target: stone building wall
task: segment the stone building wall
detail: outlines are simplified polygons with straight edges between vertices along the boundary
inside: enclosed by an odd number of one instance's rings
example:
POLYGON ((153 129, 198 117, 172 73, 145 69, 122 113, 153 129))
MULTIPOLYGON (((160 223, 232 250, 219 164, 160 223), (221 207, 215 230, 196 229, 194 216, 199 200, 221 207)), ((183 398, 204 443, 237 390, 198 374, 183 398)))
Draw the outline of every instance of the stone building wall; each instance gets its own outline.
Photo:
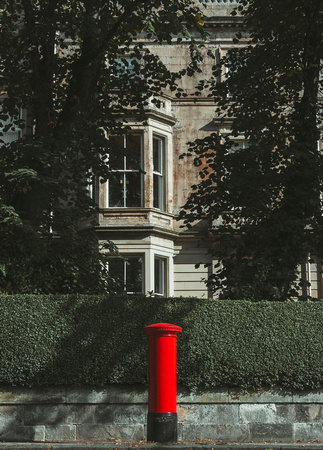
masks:
MULTIPOLYGON (((148 397, 146 389, 142 387, 110 386, 99 388, 67 388, 59 387, 34 389, 0 386, 0 441, 63 441, 102 440, 117 439, 126 441, 146 439, 147 404, 148 397)), ((178 440, 211 439, 245 442, 270 441, 311 441, 323 439, 323 391, 282 394, 269 391, 265 391, 242 394, 234 390, 222 389, 217 391, 194 394, 178 389, 178 440)))

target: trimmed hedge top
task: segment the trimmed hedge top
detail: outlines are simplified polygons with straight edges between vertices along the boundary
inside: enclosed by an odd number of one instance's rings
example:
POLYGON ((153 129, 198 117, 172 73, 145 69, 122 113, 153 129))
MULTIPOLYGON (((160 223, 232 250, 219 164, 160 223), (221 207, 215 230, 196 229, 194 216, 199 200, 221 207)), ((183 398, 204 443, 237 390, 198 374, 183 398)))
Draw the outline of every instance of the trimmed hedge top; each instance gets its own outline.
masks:
POLYGON ((75 295, 65 296, 18 295, 8 296, 0 295, 0 326, 1 330, 0 347, 0 383, 35 386, 54 385, 90 385, 147 383, 147 338, 143 332, 143 327, 154 323, 167 322, 181 326, 184 330, 178 337, 178 382, 190 389, 209 388, 226 385, 242 388, 258 388, 265 385, 287 389, 320 388, 323 384, 323 302, 312 303, 276 302, 220 301, 210 299, 180 298, 163 299, 159 298, 75 295))

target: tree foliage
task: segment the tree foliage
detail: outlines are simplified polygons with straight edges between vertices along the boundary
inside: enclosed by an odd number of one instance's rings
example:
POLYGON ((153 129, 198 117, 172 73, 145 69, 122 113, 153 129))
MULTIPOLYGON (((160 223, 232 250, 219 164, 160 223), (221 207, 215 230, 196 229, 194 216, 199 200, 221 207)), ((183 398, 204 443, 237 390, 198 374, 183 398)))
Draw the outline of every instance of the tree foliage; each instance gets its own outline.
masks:
POLYGON ((97 218, 97 206, 88 194, 88 186, 96 179, 106 180, 111 174, 107 161, 110 152, 108 135, 125 133, 128 127, 119 120, 129 108, 138 113, 143 111, 148 100, 168 89, 175 91, 177 80, 186 72, 192 74, 196 65, 194 58, 198 53, 191 34, 192 27, 198 28, 196 16, 198 10, 190 0, 129 0, 23 0, 19 2, 8 0, 0 8, 0 81, 2 137, 8 137, 9 132, 19 134, 20 139, 0 144, 0 162, 2 170, 0 176, 0 292, 100 292, 107 289, 109 280, 94 232, 97 218), (176 35, 178 40, 186 39, 191 50, 192 64, 180 73, 171 73, 145 43, 154 41, 158 43, 173 43, 176 35), (80 221, 85 225, 80 234, 80 221))
POLYGON ((216 104, 216 117, 219 123, 230 124, 230 133, 223 130, 191 144, 190 149, 196 166, 200 168, 200 182, 195 186, 180 216, 190 225, 197 220, 208 220, 211 227, 210 237, 213 241, 211 252, 218 261, 216 273, 207 281, 224 298, 237 298, 281 300, 300 295, 298 273, 298 266, 311 255, 323 256, 322 190, 322 151, 318 147, 322 124, 322 82, 320 78, 323 56, 322 34, 323 26, 322 19, 323 9, 321 0, 244 0, 239 2, 238 13, 242 14, 249 36, 249 43, 243 45, 246 33, 239 33, 234 41, 235 45, 213 69, 213 79, 200 82, 199 92, 207 89, 216 104))

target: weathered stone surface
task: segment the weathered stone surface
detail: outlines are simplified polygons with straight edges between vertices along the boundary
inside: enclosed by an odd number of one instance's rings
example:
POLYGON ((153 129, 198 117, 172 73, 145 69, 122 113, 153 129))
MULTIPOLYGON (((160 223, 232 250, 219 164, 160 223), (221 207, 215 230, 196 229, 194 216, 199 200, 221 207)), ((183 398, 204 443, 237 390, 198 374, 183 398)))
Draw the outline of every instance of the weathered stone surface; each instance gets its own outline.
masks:
MULTIPOLYGON (((81 388, 69 390, 71 404, 66 404, 66 397, 62 394, 60 403, 58 393, 65 390, 44 389, 44 398, 42 398, 41 389, 10 389, 7 395, 2 396, 9 403, 0 405, 0 439, 8 441, 73 441, 79 439, 105 439, 138 440, 146 438, 147 415, 147 402, 142 402, 147 394, 146 389, 128 388, 124 386, 110 386, 101 389, 81 388), (13 397, 16 391, 18 400, 13 397)), ((216 392, 192 394, 182 392, 183 397, 188 401, 178 404, 178 440, 201 439, 213 439, 241 441, 269 441, 314 440, 323 439, 323 403, 319 402, 321 394, 316 391, 312 394, 306 393, 302 396, 298 395, 296 403, 290 402, 286 396, 279 397, 274 393, 272 398, 276 398, 277 402, 262 403, 264 396, 251 394, 251 399, 257 399, 253 404, 246 396, 245 403, 241 403, 242 396, 236 397, 239 401, 216 403, 216 392), (300 403, 301 398, 314 400, 300 403)), ((220 390, 219 397, 226 396, 226 390, 220 390)))
POLYGON ((299 393, 294 393, 293 398, 293 403, 323 403, 323 389, 319 389, 321 390, 306 391, 299 393))
POLYGON ((144 430, 144 426, 139 424, 135 426, 129 425, 103 425, 99 426, 89 425, 83 425, 77 426, 77 440, 90 439, 95 440, 118 439, 126 441, 129 440, 141 440, 145 438, 144 430))
MULTIPOLYGON (((183 425, 182 423, 178 423, 177 427, 177 431, 178 441, 182 441, 183 439, 183 425)), ((145 436, 147 436, 147 433, 145 433, 145 436)))
POLYGON ((89 387, 85 387, 81 389, 68 388, 66 398, 68 403, 94 403, 92 404, 101 403, 148 403, 148 393, 146 387, 136 387, 126 388, 122 386, 108 386, 101 389, 89 387))
POLYGON ((115 409, 114 414, 114 420, 115 424, 133 425, 146 422, 148 409, 146 405, 115 405, 114 408, 115 409))
POLYGON ((293 403, 293 397, 290 392, 263 390, 262 389, 251 391, 247 393, 243 393, 238 389, 230 389, 228 394, 230 403, 284 403, 288 402, 293 403))
POLYGON ((259 441, 257 440, 266 441, 278 441, 285 442, 292 441, 293 437, 293 433, 292 424, 277 424, 259 423, 257 424, 249 424, 250 430, 250 437, 251 441, 259 441))
POLYGON ((105 424, 110 424, 114 422, 114 417, 115 405, 95 404, 97 405, 80 405, 76 408, 76 415, 75 420, 77 424, 100 424, 98 425, 105 424))
POLYGON ((34 441, 45 441, 45 426, 43 425, 38 425, 34 426, 34 441))
POLYGON ((323 406, 319 404, 299 404, 293 405, 294 412, 295 422, 306 423, 308 423, 320 421, 323 423, 323 406))
POLYGON ((199 405, 195 404, 191 404, 187 405, 178 405, 177 409, 178 419, 178 423, 199 423, 200 421, 200 409, 199 405))
POLYGON ((24 408, 21 404, 21 406, 0 406, 0 429, 7 426, 9 424, 16 424, 17 426, 22 425, 23 421, 24 413, 24 408))
POLYGON ((249 441, 250 439, 249 427, 246 425, 220 425, 212 424, 214 425, 199 424, 201 425, 195 424, 182 424, 182 439, 184 440, 205 439, 226 440, 243 442, 245 441, 249 441))
POLYGON ((75 422, 75 410, 68 405, 62 404, 64 405, 28 405, 25 407, 24 418, 24 423, 27 425, 55 425, 66 424, 75 422))
POLYGON ((11 441, 32 441, 34 437, 34 431, 33 427, 28 427, 24 426, 23 419, 23 415, 24 411, 23 406, 0 406, 0 440, 11 441))
POLYGON ((295 406, 297 405, 290 404, 286 403, 288 404, 277 404, 276 407, 276 423, 293 423, 295 419, 295 406))
POLYGON ((177 399, 178 403, 229 403, 229 395, 228 388, 221 388, 217 390, 212 391, 198 392, 193 394, 182 388, 178 389, 177 399))
POLYGON ((44 403, 66 403, 66 392, 65 388, 21 388, 9 386, 5 386, 1 385, 0 390, 0 404, 20 404, 37 403, 35 404, 44 403))
POLYGON ((240 404, 240 422, 243 423, 263 424, 270 423, 277 423, 276 404, 240 404))
POLYGON ((322 422, 320 423, 295 423, 293 426, 293 439, 296 440, 312 441, 313 440, 322 440, 323 436, 323 424, 322 422))
POLYGON ((215 424, 219 425, 226 424, 239 424, 239 405, 219 405, 215 404, 205 405, 203 404, 199 406, 200 412, 200 424, 215 424))
POLYGON ((22 426, 18 427, 16 426, 14 427, 7 427, 3 429, 0 430, 0 441, 23 442, 31 442, 35 440, 35 432, 34 427, 30 426, 22 426))
POLYGON ((45 427, 45 440, 48 441, 75 441, 76 439, 76 426, 74 425, 66 425, 50 426, 50 425, 45 427))

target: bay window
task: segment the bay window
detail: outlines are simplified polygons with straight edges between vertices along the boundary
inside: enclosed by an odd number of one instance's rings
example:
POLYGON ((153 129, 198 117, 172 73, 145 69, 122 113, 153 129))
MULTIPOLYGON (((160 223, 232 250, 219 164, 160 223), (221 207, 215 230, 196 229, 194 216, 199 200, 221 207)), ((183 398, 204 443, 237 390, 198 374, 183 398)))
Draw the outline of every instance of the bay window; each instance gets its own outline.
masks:
POLYGON ((127 255, 117 258, 111 258, 109 262, 109 272, 112 277, 116 280, 120 282, 121 288, 123 290, 129 294, 139 293, 143 293, 143 283, 144 255, 127 255))

